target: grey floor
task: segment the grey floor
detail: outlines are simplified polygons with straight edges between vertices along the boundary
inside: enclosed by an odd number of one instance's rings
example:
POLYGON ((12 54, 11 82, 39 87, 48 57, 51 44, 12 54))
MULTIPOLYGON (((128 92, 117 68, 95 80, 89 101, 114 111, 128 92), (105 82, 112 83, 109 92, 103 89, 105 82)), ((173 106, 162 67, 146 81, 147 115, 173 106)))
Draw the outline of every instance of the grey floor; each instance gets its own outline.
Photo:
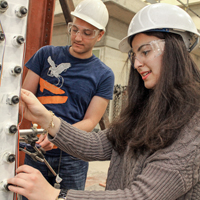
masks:
POLYGON ((89 163, 89 167, 87 177, 85 190, 105 190, 105 188, 104 186, 106 181, 107 173, 110 161, 94 161, 89 163))

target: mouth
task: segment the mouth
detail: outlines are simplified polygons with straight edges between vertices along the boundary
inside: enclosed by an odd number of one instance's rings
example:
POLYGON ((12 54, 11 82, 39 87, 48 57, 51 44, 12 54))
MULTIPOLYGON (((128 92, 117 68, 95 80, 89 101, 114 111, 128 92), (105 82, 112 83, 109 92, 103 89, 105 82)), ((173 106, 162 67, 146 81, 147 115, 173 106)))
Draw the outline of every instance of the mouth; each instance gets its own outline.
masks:
POLYGON ((151 73, 151 71, 146 72, 142 73, 141 72, 142 79, 145 80, 151 73))
POLYGON ((75 42, 73 44, 77 46, 83 46, 83 44, 75 42))

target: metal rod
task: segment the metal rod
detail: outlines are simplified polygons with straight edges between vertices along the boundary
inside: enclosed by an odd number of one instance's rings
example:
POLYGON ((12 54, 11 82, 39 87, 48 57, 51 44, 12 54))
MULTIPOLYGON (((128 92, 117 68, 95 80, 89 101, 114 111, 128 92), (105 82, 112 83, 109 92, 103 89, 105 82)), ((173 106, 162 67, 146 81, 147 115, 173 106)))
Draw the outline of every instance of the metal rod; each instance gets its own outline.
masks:
POLYGON ((59 0, 63 13, 66 23, 67 24, 73 20, 73 19, 70 13, 72 11, 75 9, 74 5, 73 0, 59 0))
MULTIPOLYGON (((22 151, 31 157, 32 157, 33 153, 30 152, 22 148, 20 148, 20 151, 22 151)), ((41 158, 35 155, 34 158, 39 161, 43 163, 44 163, 44 160, 41 158)))
POLYGON ((35 131, 32 129, 21 129, 20 131, 19 129, 20 136, 26 135, 30 135, 35 133, 40 134, 42 134, 44 130, 45 129, 36 129, 36 131, 35 131))
POLYGON ((198 17, 200 18, 200 16, 191 9, 181 1, 179 0, 177 0, 177 1, 187 8, 189 10, 198 17))
POLYGON ((50 165, 44 157, 43 161, 44 159, 44 162, 51 172, 52 172, 54 176, 58 176, 57 175, 56 173, 50 165))
POLYGON ((48 162, 45 158, 43 154, 40 152, 38 148, 34 146, 33 148, 34 148, 37 153, 41 156, 44 162, 49 169, 53 174, 55 176, 57 176, 56 172, 55 172, 48 162))

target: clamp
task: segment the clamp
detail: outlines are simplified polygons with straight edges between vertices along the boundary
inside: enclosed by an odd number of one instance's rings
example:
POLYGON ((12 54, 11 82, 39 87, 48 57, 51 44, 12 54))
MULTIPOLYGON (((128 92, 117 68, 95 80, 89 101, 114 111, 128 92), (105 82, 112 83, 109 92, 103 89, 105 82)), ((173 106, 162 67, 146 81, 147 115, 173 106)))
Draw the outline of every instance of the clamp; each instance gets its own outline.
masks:
POLYGON ((35 161, 39 161, 45 163, 46 165, 53 174, 55 176, 57 176, 56 172, 53 169, 45 158, 43 154, 45 152, 43 148, 42 149, 40 145, 36 144, 36 140, 37 142, 38 140, 37 134, 39 133, 43 133, 44 129, 39 129, 38 131, 36 123, 35 125, 34 123, 33 126, 31 129, 25 130, 20 130, 20 136, 23 138, 19 140, 22 141, 25 141, 23 142, 24 143, 20 142, 20 145, 19 150, 24 152, 28 155, 35 161), (33 153, 23 148, 25 147, 31 147, 36 151, 33 153))

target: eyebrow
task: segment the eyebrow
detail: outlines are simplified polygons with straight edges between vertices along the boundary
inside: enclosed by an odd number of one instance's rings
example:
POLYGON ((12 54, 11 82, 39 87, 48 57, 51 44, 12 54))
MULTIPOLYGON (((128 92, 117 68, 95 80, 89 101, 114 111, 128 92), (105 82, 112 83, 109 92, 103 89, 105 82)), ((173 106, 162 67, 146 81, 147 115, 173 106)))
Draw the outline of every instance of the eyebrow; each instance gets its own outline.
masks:
POLYGON ((74 24, 72 24, 72 27, 78 28, 78 26, 74 24))
POLYGON ((137 50, 138 53, 142 48, 144 46, 149 45, 151 44, 148 43, 141 45, 137 50))
POLYGON ((79 26, 83 28, 83 30, 93 30, 91 29, 80 25, 72 24, 72 26, 74 26, 79 29, 79 26))

